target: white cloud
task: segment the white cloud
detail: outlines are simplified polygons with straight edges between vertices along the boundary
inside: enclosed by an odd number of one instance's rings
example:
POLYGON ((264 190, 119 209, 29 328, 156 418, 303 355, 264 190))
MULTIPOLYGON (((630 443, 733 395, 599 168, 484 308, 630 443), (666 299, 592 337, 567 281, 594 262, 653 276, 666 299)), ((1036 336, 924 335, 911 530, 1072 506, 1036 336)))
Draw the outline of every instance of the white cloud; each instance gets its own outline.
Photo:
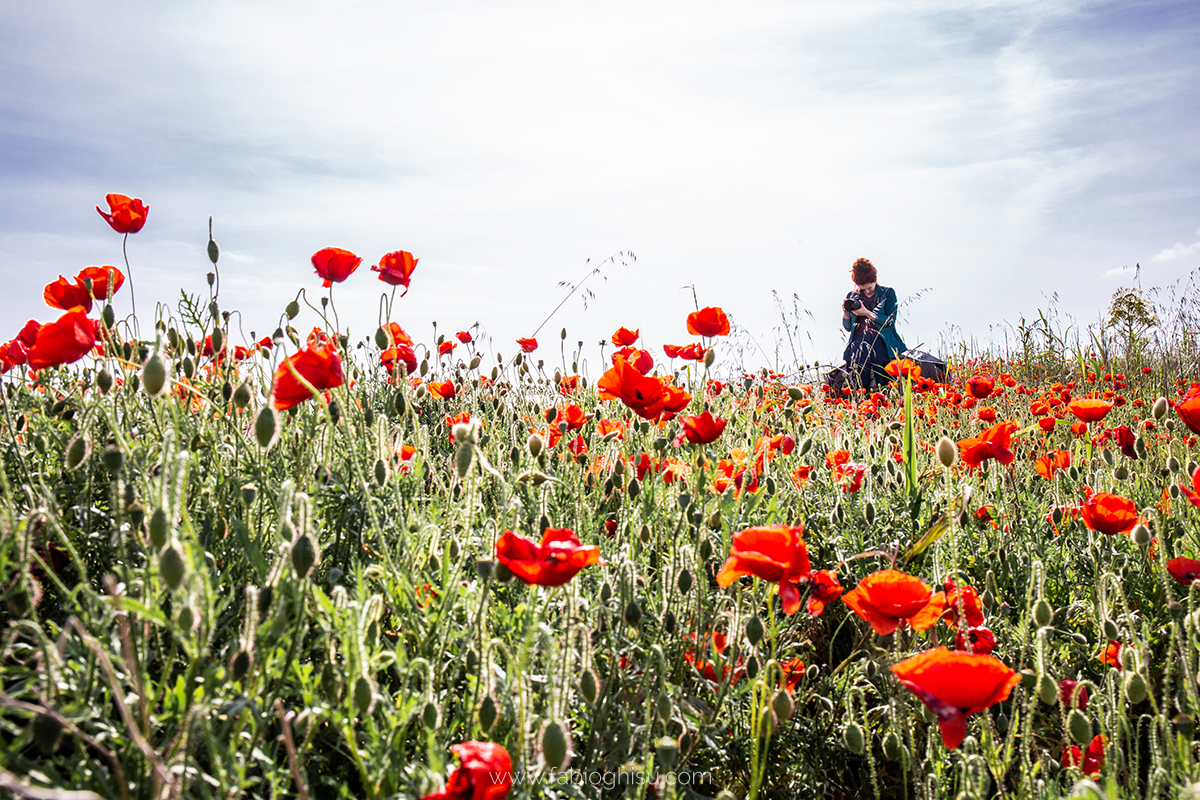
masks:
MULTIPOLYGON (((1170 261, 1190 256, 1200 251, 1200 240, 1189 244, 1178 242, 1172 247, 1164 249, 1153 257, 1153 261, 1160 262, 1170 261)), ((1197 228, 1196 235, 1200 237, 1200 229, 1197 228)))

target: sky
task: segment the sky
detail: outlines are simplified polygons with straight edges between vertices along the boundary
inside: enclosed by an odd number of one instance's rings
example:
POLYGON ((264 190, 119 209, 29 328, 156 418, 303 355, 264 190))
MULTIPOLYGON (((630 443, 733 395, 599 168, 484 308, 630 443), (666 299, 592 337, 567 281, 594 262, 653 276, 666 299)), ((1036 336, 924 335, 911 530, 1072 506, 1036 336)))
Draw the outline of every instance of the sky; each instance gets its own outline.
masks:
MULTIPOLYGON (((407 249, 419 259, 410 292, 393 304, 392 316, 418 340, 471 327, 505 356, 536 329, 580 279, 601 268, 560 309, 538 335, 547 364, 558 364, 560 329, 567 328, 567 361, 578 340, 593 375, 601 364, 598 343, 619 326, 641 329, 646 347, 689 343, 684 317, 697 306, 721 305, 756 352, 742 356, 747 367, 841 360, 840 304, 853 260, 867 256, 905 304, 898 328, 905 342, 949 355, 950 341, 985 347, 1050 305, 1085 324, 1096 319, 1118 287, 1131 285, 1168 286, 1200 267, 1199 6, 1193 2, 1100 2, 835 0, 708 2, 389 2, 23 3, 0 1, 0 272, 5 278, 0 337, 13 336, 26 319, 54 319, 41 297, 43 284, 92 264, 122 264, 121 240, 93 210, 110 191, 142 198, 151 208, 147 225, 127 243, 143 332, 155 313, 175 314, 181 291, 206 296, 208 216, 221 249, 221 307, 239 312, 234 340, 274 330, 284 306, 302 289, 315 307, 323 291, 308 259, 323 246, 347 248, 365 259, 358 272, 332 290, 339 323, 357 339, 374 333, 387 289, 368 268, 387 252, 407 249)), ((114 306, 127 315, 130 299, 123 289, 114 306)))

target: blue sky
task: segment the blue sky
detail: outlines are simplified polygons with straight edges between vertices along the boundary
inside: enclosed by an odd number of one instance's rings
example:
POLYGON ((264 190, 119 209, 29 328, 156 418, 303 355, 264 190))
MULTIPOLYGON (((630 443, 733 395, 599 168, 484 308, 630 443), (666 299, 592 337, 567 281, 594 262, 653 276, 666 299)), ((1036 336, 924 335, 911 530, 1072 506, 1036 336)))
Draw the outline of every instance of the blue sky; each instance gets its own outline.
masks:
POLYGON ((507 355, 563 296, 558 284, 617 251, 633 251, 637 262, 607 268, 588 309, 571 300, 538 338, 555 345, 561 326, 591 349, 619 325, 641 328, 648 345, 690 342, 682 321, 694 302, 722 305, 773 359, 781 320, 772 289, 792 308, 793 292, 813 317, 801 315, 804 359, 836 360, 841 351, 839 304, 853 259, 868 256, 901 297, 931 288, 908 307, 900 331, 910 345, 955 333, 986 343, 1057 296, 1060 310, 1088 323, 1139 262, 1143 287, 1170 284, 1200 266, 1200 154, 1196 145, 1200 8, 1195 3, 839 2, 394 3, 5 3, 0 48, 0 267, 7 281, 2 327, 11 336, 27 318, 53 318, 40 296, 44 283, 91 264, 120 263, 120 240, 92 209, 110 191, 141 197, 152 206, 148 225, 129 241, 141 317, 147 320, 156 300, 173 307, 180 290, 204 292, 206 223, 211 213, 222 252, 222 306, 242 310, 243 330, 269 331, 301 286, 315 301, 320 287, 307 258, 322 246, 346 247, 364 257, 364 266, 334 294, 342 325, 365 337, 376 326, 381 285, 366 268, 388 250, 408 249, 420 259, 410 294, 397 302, 394 318, 419 338, 480 323, 507 355))

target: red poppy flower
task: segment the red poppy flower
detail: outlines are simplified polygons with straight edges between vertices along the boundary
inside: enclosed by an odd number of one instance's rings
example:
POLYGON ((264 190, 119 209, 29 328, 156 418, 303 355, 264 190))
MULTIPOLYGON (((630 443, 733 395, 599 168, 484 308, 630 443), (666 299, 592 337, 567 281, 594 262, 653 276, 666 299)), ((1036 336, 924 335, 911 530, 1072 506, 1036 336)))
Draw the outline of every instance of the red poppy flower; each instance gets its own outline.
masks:
POLYGON ((656 420, 662 415, 664 399, 664 385, 659 379, 642 375, 633 365, 621 359, 597 381, 598 396, 602 400, 619 399, 629 408, 644 419, 656 420))
POLYGON ((402 343, 398 343, 394 346, 381 352, 381 362, 387 369, 389 374, 394 372, 398 364, 404 364, 407 374, 416 373, 418 365, 415 353, 411 346, 402 343))
POLYGON ((1113 430, 1118 447, 1126 457, 1137 460, 1139 457, 1136 448, 1136 436, 1128 426, 1122 425, 1113 430))
POLYGON ((341 358, 332 342, 314 346, 310 345, 284 360, 275 370, 272 391, 272 406, 277 410, 287 410, 312 397, 312 393, 293 375, 293 371, 319 391, 331 389, 343 385, 344 379, 341 358))
POLYGON ((619 439, 624 439, 623 432, 624 428, 619 422, 615 422, 606 418, 602 418, 597 424, 596 429, 596 434, 602 439, 612 438, 619 439))
POLYGON ((1121 652, 1124 646, 1119 642, 1114 640, 1110 640, 1098 659, 1104 664, 1115 667, 1120 672, 1122 668, 1121 659, 1121 652))
POLYGON ((632 345, 636 342, 640 335, 640 329, 631 330, 621 326, 612 336, 611 342, 618 347, 627 347, 632 345))
POLYGON ((997 414, 995 409, 988 407, 980 407, 976 413, 976 418, 984 422, 991 423, 995 421, 997 414))
POLYGON ((568 404, 557 412, 554 422, 559 423, 566 422, 568 431, 580 429, 586 424, 590 417, 577 405, 573 404, 568 404))
POLYGON ((1046 433, 1049 433, 1053 431, 1057 422, 1056 418, 1047 416, 1049 417, 1044 417, 1038 420, 1038 424, 1042 431, 1046 433))
POLYGON ((988 377, 980 376, 974 376, 966 381, 966 386, 970 394, 977 399, 984 399, 990 396, 994 388, 994 381, 988 377))
POLYGON ((82 287, 85 286, 85 279, 91 278, 93 284, 92 294, 96 300, 103 300, 108 299, 108 290, 109 274, 112 273, 113 293, 119 290, 123 284, 125 277, 121 271, 114 266, 107 265, 103 266, 87 266, 75 276, 75 282, 82 287))
POLYGON ((405 287, 402 297, 407 294, 411 278, 419 259, 414 258, 410 252, 404 251, 393 251, 381 257, 379 263, 371 267, 371 271, 379 272, 379 280, 393 286, 401 285, 405 287))
POLYGON ((967 628, 959 628, 956 633, 955 644, 957 650, 990 656, 997 644, 996 636, 987 627, 969 627, 967 628))
POLYGON ((457 346, 456 342, 446 340, 438 345, 438 349, 439 355, 446 355, 451 353, 457 346))
POLYGON ((714 441, 721 436, 727 424, 727 420, 713 417, 710 412, 704 411, 701 415, 685 417, 682 423, 687 440, 694 444, 706 444, 714 441))
POLYGON ((669 358, 673 359, 681 356, 682 347, 677 345, 664 344, 662 347, 665 355, 669 358))
POLYGON ((692 396, 684 388, 665 383, 663 385, 663 411, 668 414, 672 414, 680 412, 686 409, 690 404, 692 400, 692 396))
POLYGON ((654 358, 648 351, 630 347, 625 347, 614 352, 611 357, 611 361, 615 365, 618 360, 624 360, 630 363, 640 372, 644 375, 649 373, 654 368, 654 358))
POLYGON ((861 580, 855 589, 843 595, 841 599, 859 616, 870 624, 877 634, 886 635, 895 631, 901 624, 917 614, 928 604, 933 592, 932 588, 916 577, 894 569, 885 569, 874 573, 861 580))
POLYGON ((28 349, 27 362, 30 368, 34 370, 74 363, 90 352, 96 342, 96 322, 88 318, 84 309, 77 306, 67 311, 55 322, 44 324, 39 327, 34 344, 28 349))
POLYGON ((505 531, 496 544, 496 558, 525 583, 543 586, 558 586, 566 583, 586 566, 601 563, 599 547, 593 545, 583 546, 573 530, 548 528, 544 533, 540 545, 509 530, 505 531))
POLYGON ((1079 398, 1071 401, 1068 405, 1068 410, 1082 422, 1087 423, 1097 422, 1103 419, 1113 408, 1114 404, 1098 398, 1079 398))
POLYGON ((1034 401, 1030 406, 1030 412, 1035 416, 1042 417, 1049 413, 1049 406, 1047 402, 1039 400, 1040 401, 1034 401))
POLYGON ((327 288, 332 286, 332 282, 341 282, 347 279, 358 267, 361 263, 362 259, 349 251, 337 248, 328 247, 320 250, 312 255, 311 260, 317 275, 323 279, 323 286, 327 288))
POLYGON ((1056 449, 1038 458, 1035 463, 1035 469, 1039 475, 1048 480, 1052 479, 1057 471, 1068 469, 1071 465, 1070 452, 1056 449))
POLYGON ((82 307, 85 313, 90 313, 93 304, 92 297, 86 288, 77 282, 68 280, 60 275, 56 281, 50 283, 45 286, 43 296, 46 303, 53 308, 68 310, 75 307, 82 307))
POLYGON ((1068 679, 1064 679, 1060 681, 1060 695, 1063 705, 1068 708, 1077 708, 1081 710, 1086 710, 1089 702, 1089 694, 1086 686, 1082 686, 1076 681, 1068 679))
POLYGON ((718 307, 706 307, 698 311, 690 313, 687 318, 687 329, 690 334, 710 337, 728 335, 732 329, 726 313, 718 307))
POLYGON ((800 593, 795 584, 810 579, 810 563, 803 537, 803 526, 779 526, 747 528, 734 534, 729 556, 716 578, 718 585, 724 589, 743 576, 753 575, 771 583, 778 583, 784 615, 794 614, 800 607, 800 593))
POLYGON ((836 468, 849 462, 851 455, 848 450, 836 450, 827 454, 825 460, 826 467, 832 470, 836 470, 836 468))
POLYGON ((1183 422, 1193 433, 1200 434, 1200 384, 1194 384, 1184 400, 1175 405, 1175 411, 1183 422))
POLYGON ((1200 467, 1193 471, 1191 477, 1192 485, 1191 489, 1181 484, 1178 488, 1192 506, 1200 508, 1200 467))
POLYGON ((461 765, 450 774, 444 790, 424 796, 421 800, 505 800, 512 786, 512 762, 509 754, 502 745, 492 742, 468 741, 449 747, 460 760, 461 765))
POLYGON ((518 338, 516 341, 521 348, 523 353, 530 353, 537 349, 538 345, 536 338, 518 338))
POLYGON ((106 201, 110 209, 108 214, 96 206, 98 212, 116 232, 124 234, 138 233, 145 224, 149 208, 139 199, 132 199, 121 194, 111 193, 106 195, 106 201))
POLYGON ((921 373, 920 368, 914 361, 907 359, 894 359, 886 365, 885 370, 887 374, 896 377, 904 377, 912 379, 920 378, 921 373))
POLYGON ((835 572, 828 570, 821 570, 812 574, 810 592, 806 606, 806 610, 814 616, 821 616, 826 605, 835 601, 842 595, 844 589, 837 580, 835 572))
POLYGON ((1181 584, 1189 585, 1195 581, 1200 575, 1200 560, 1181 557, 1176 557, 1167 562, 1167 569, 1170 575, 1181 584))
POLYGON ((1063 749, 1062 764, 1063 768, 1074 767, 1079 767, 1084 774, 1090 777, 1097 777, 1102 771, 1105 759, 1105 750, 1107 743, 1107 738, 1101 735, 1096 735, 1091 741, 1082 755, 1079 746, 1071 745, 1063 749))
POLYGON ((982 432, 979 436, 959 441, 958 445, 963 462, 971 468, 977 468, 985 459, 994 458, 1005 466, 1012 463, 1016 456, 1010 450, 1012 435, 1017 429, 1016 423, 1009 421, 1000 423, 982 432))
POLYGON ((682 347, 679 354, 682 359, 700 362, 705 360, 708 350, 699 343, 692 343, 682 347))
POLYGON ((938 620, 944 618, 951 628, 957 628, 961 605, 961 612, 968 627, 975 627, 983 625, 984 617, 981 602, 975 589, 969 585, 955 586, 951 580, 949 593, 943 590, 934 593, 925 607, 910 619, 909 623, 916 631, 924 631, 936 624, 938 620))
POLYGON ((798 489, 809 481, 812 469, 811 465, 802 465, 797 467, 792 471, 791 475, 793 483, 798 489))
POLYGON ((457 393, 457 388, 452 380, 448 380, 441 382, 431 381, 426 384, 428 391, 435 397, 446 400, 453 399, 457 393))
POLYGON ((944 745, 949 749, 956 749, 966 736, 966 718, 1008 698, 1011 691, 1021 680, 1021 676, 992 656, 955 651, 940 647, 903 660, 891 668, 901 683, 915 695, 936 715, 944 745))
POLYGON ((1132 501, 1119 495, 1107 493, 1086 493, 1085 501, 1080 505, 1080 514, 1086 526, 1092 530, 1109 535, 1121 533, 1129 533, 1141 520, 1138 515, 1138 509, 1132 501))
MULTIPOLYGON (((683 660, 690 664, 711 684, 718 684, 728 678, 731 683, 735 683, 745 674, 744 657, 739 655, 737 660, 732 669, 728 661, 722 664, 719 676, 713 664, 704 658, 704 651, 698 654, 694 646, 690 646, 683 652, 683 660)), ((705 651, 709 641, 718 656, 722 657, 728 646, 727 636, 720 632, 715 632, 705 638, 705 651)), ((694 642, 697 638, 694 632, 689 636, 694 642)))
POLYGON ((473 337, 471 333, 467 331, 460 331, 456 333, 456 338, 463 344, 468 344, 473 341, 473 337))

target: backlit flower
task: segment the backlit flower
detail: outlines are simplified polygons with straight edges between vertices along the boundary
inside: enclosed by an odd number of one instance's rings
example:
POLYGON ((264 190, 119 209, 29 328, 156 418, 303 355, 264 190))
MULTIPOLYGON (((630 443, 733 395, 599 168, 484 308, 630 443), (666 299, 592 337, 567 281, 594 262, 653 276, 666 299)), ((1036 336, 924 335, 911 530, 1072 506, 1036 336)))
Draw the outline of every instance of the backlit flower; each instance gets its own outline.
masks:
POLYGON ((121 194, 111 193, 106 195, 106 201, 110 209, 108 213, 104 212, 100 207, 96 206, 98 212, 116 232, 124 234, 136 233, 140 231, 145 224, 149 208, 139 199, 132 199, 121 194))
POLYGON ((685 435, 688 441, 694 444, 705 444, 713 442, 720 437, 727 424, 727 420, 713 417, 709 411, 704 411, 701 415, 684 417, 682 422, 685 435))
POLYGON ((1071 465, 1070 452, 1056 449, 1038 458, 1035 462, 1035 469, 1040 476, 1047 479, 1052 479, 1057 471, 1068 469, 1071 465))
POLYGON ((909 359, 894 359, 886 365, 885 369, 888 375, 895 377, 903 377, 913 379, 920 377, 921 373, 920 367, 913 361, 909 359))
POLYGON ((43 298, 48 305, 54 308, 65 310, 78 306, 83 308, 86 314, 91 311, 93 303, 91 295, 85 287, 76 281, 69 281, 64 277, 60 275, 58 279, 46 285, 44 289, 43 298))
POLYGON ((358 267, 363 260, 350 251, 337 248, 328 247, 320 250, 312 255, 311 260, 317 275, 323 279, 323 286, 327 288, 332 286, 332 282, 341 282, 347 279, 358 267))
POLYGON ((1193 433, 1200 434, 1200 384, 1193 384, 1184 400, 1175 405, 1175 411, 1182 421, 1193 433))
POLYGON ((855 589, 843 595, 842 599, 856 614, 869 623, 877 634, 886 635, 895 631, 900 625, 919 613, 928 603, 933 593, 932 588, 916 577, 894 569, 885 569, 874 573, 861 580, 855 589))
POLYGON ((401 285, 405 287, 402 297, 407 294, 411 278, 419 259, 413 257, 412 253, 405 251, 393 251, 381 257, 378 264, 371 267, 371 271, 379 272, 379 280, 393 286, 401 285))
POLYGON ((662 415, 665 396, 664 385, 659 379, 642 375, 631 363, 621 359, 597 381, 598 396, 602 400, 619 399, 629 408, 644 419, 656 420, 662 415))
POLYGON ((624 347, 631 346, 638 340, 640 333, 640 329, 631 330, 624 327, 619 327, 613 334, 611 339, 612 343, 618 347, 624 347))
POLYGON ((1087 423, 1097 422, 1103 419, 1113 408, 1114 404, 1098 398, 1079 398, 1071 401, 1068 405, 1067 409, 1082 422, 1087 423))
POLYGON ((381 352, 381 362, 387 369, 389 373, 393 373, 399 364, 404 364, 407 374, 414 374, 417 370, 418 364, 414 350, 409 344, 398 343, 394 346, 381 352))
POLYGON ((1079 767, 1084 774, 1090 777, 1098 777, 1103 768, 1107 743, 1107 738, 1102 735, 1097 735, 1091 740, 1082 754, 1079 747, 1071 744, 1062 751, 1062 767, 1079 767))
POLYGON ((272 406, 277 410, 286 410, 312 397, 312 392, 297 379, 296 373, 319 392, 343 385, 344 378, 341 360, 336 347, 331 341, 320 345, 309 345, 284 360, 275 370, 272 391, 272 406))
POLYGON ((821 616, 826 605, 837 600, 845 590, 837 580, 835 572, 828 570, 821 570, 812 574, 811 578, 809 599, 806 604, 806 610, 814 616, 821 616))
POLYGON ((1181 557, 1176 557, 1167 562, 1167 571, 1178 582, 1185 585, 1189 585, 1195 581, 1200 575, 1200 560, 1181 557))
POLYGON ((1128 533, 1140 522, 1137 506, 1130 500, 1122 496, 1108 493, 1093 493, 1087 492, 1085 501, 1080 506, 1080 514, 1086 526, 1092 530, 1109 535, 1128 533))
POLYGON ((690 313, 687 318, 687 329, 690 334, 710 337, 728 335, 732 329, 726 313, 718 307, 706 307, 695 312, 690 313))
POLYGON ((438 398, 447 400, 452 399, 457 395, 457 388, 452 380, 448 380, 441 382, 431 381, 426 384, 428 390, 431 395, 438 398))
POLYGON ((538 345, 536 338, 518 338, 516 341, 521 348, 523 353, 530 353, 537 349, 538 345))
POLYGON ((934 713, 940 728, 944 745, 949 749, 956 749, 966 736, 966 718, 1008 698, 1012 689, 1021 681, 1021 676, 992 656, 950 650, 940 647, 903 660, 891 668, 896 677, 934 713))
POLYGON ((471 333, 467 331, 460 331, 456 333, 456 338, 463 344, 468 344, 473 341, 473 337, 471 333))
POLYGON ((1191 479, 1192 485, 1191 489, 1181 484, 1179 487, 1180 492, 1185 496, 1189 503, 1195 507, 1200 508, 1200 465, 1192 472, 1191 479))
POLYGON ((1016 423, 1009 421, 1000 423, 982 432, 979 436, 958 441, 958 445, 963 462, 972 468, 977 468, 985 459, 994 458, 1006 467, 1016 458, 1010 449, 1013 434, 1017 429, 1016 423))
POLYGON ((984 616, 979 597, 975 589, 969 585, 955 586, 952 581, 948 581, 950 591, 940 590, 934 593, 925 607, 909 620, 909 624, 917 631, 923 631, 933 626, 940 619, 944 619, 951 628, 958 627, 960 614, 968 627, 975 627, 983 624, 984 616))
POLYGON ((444 790, 424 796, 421 800, 505 800, 512 786, 512 762, 509 754, 503 746, 494 742, 468 741, 450 747, 451 751, 460 759, 460 766, 451 773, 444 790))
POLYGON ((978 399, 985 399, 990 396, 994 388, 994 381, 988 377, 980 376, 975 376, 967 380, 966 385, 970 395, 978 399))
POLYGON ((27 362, 30 368, 35 370, 73 363, 88 353, 96 343, 96 322, 88 318, 83 307, 77 306, 67 311, 56 321, 42 325, 38 328, 35 341, 28 349, 27 362))
POLYGON ((544 586, 558 586, 566 583, 586 566, 600 563, 600 550, 595 545, 583 546, 573 530, 547 528, 539 544, 506 529, 496 544, 496 558, 511 570, 516 577, 528 584, 544 586))
POLYGON ((799 609, 801 597, 796 583, 806 581, 810 576, 810 563, 803 537, 803 526, 779 526, 747 528, 734 534, 729 556, 716 578, 718 585, 725 589, 742 576, 753 575, 771 583, 779 583, 779 594, 785 615, 792 615, 799 609))

